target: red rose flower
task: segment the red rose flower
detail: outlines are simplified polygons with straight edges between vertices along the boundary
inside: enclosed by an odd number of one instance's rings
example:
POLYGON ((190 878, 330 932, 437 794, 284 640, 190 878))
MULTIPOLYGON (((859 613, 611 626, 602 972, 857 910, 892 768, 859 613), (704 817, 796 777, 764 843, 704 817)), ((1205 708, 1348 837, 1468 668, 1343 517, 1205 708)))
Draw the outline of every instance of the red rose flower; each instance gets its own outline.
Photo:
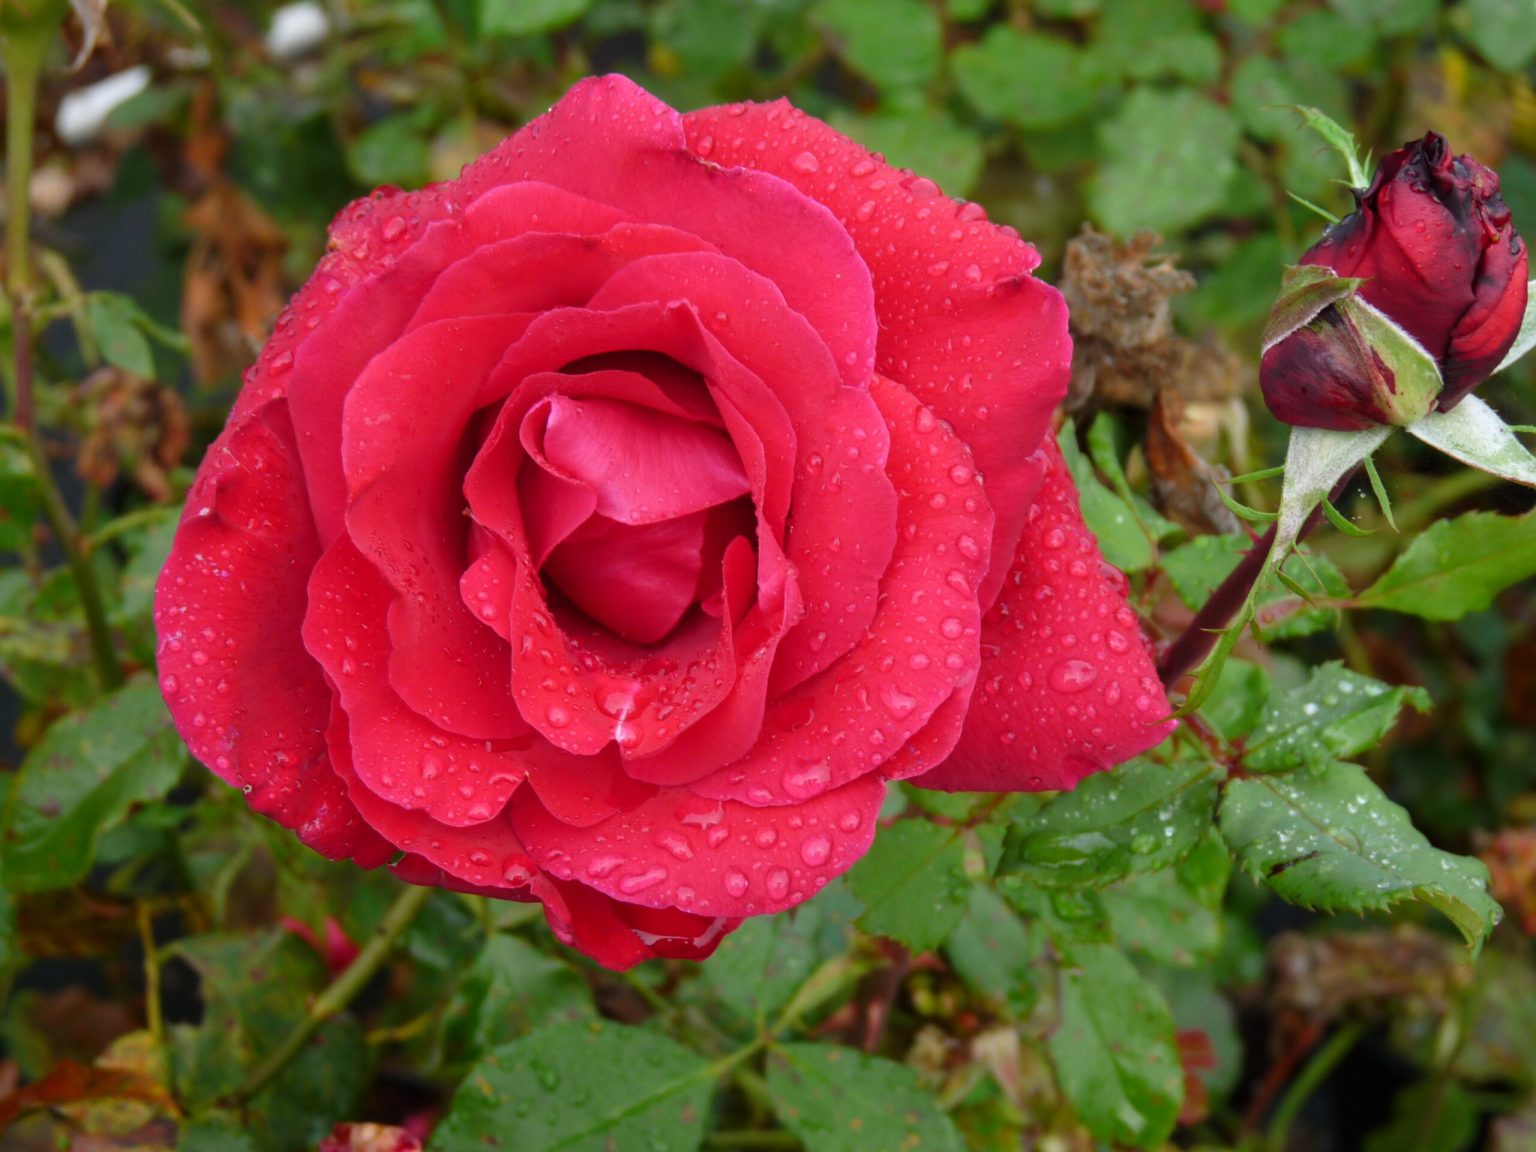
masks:
POLYGON ((1062 789, 1161 740, 1166 706, 1118 573, 1102 563, 1048 429, 1066 382, 1070 348, 1061 296, 1029 275, 1039 258, 1018 236, 783 103, 714 108, 682 116, 619 76, 582 82, 559 105, 450 182, 411 194, 385 189, 345 210, 333 225, 330 252, 280 321, 201 468, 157 592, 161 684, 178 726, 199 758, 316 850, 423 882, 542 903, 557 934, 608 966, 708 953, 742 917, 785 909, 811 896, 867 850, 889 779, 946 789, 1062 789))
POLYGON ((1494 371, 1514 343, 1527 306, 1528 252, 1501 197, 1498 175, 1468 155, 1453 156, 1444 136, 1431 132, 1382 158, 1368 188, 1356 191, 1357 208, 1301 257, 1301 265, 1328 269, 1342 280, 1288 276, 1298 288, 1281 299, 1265 337, 1260 385, 1275 417, 1294 425, 1349 430, 1413 422, 1431 408, 1447 412, 1494 371), (1426 364, 1427 382, 1381 328, 1383 323, 1407 333, 1433 362, 1440 378, 1426 364))

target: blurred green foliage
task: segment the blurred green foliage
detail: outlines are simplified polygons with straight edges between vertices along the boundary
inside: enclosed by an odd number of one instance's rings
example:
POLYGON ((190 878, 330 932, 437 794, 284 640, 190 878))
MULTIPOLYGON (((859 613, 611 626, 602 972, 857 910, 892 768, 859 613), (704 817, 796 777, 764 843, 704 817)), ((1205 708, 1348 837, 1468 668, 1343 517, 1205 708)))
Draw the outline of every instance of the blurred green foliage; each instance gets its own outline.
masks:
MULTIPOLYGON (((0 900, 5 1053, 34 1086, 67 1059, 114 1061, 176 1096, 170 1134, 36 1110, 16 1139, 56 1144, 73 1125, 154 1148, 308 1150, 337 1120, 441 1120, 433 1147, 863 1149, 1172 1146, 1267 1152, 1320 1145, 1330 1102, 1360 1116, 1334 1124, 1334 1146, 1445 1152, 1515 1152, 1536 1128, 1536 597, 1529 497, 1445 465, 1398 436, 1382 461, 1405 534, 1318 538, 1286 570, 1311 599, 1280 590, 1263 606, 1257 646, 1241 648, 1198 718, 1165 748, 1059 796, 975 797, 896 790, 866 861, 793 914, 748 921, 704 966, 653 964, 618 978, 560 949, 533 909, 436 892, 404 935, 398 961, 252 1100, 230 1100, 333 978, 319 956, 331 928, 360 943, 381 924, 398 884, 309 854, 187 760, 144 674, 105 694, 90 679, 79 591, 40 538, 36 463, 6 437, 0 449, 0 669, 17 712, 0 900), (1480 943, 1496 917, 1479 852, 1511 910, 1474 973, 1452 933, 1480 943), (1377 1050, 1365 1103, 1336 1063, 1365 1034, 1377 1050), (1270 896, 1369 918, 1315 921, 1270 896), (90 989, 59 1009, 59 982, 90 989)), ((117 0, 103 42, 78 76, 51 69, 43 93, 40 169, 65 191, 39 228, 46 284, 37 401, 58 448, 108 442, 122 467, 71 481, 112 627, 131 672, 153 663, 148 598, 190 470, 167 461, 157 489, 134 467, 155 445, 123 438, 82 382, 112 369, 171 386, 191 407, 195 446, 210 440, 267 325, 321 253, 334 211, 374 186, 446 179, 592 72, 622 70, 679 108, 782 96, 989 212, 1041 247, 1051 278, 1083 222, 1122 235, 1153 227, 1199 283, 1172 303, 1184 334, 1228 355, 1212 460, 1239 472, 1278 457, 1281 434, 1253 398, 1253 349, 1281 271, 1323 226, 1292 194, 1344 213, 1339 164, 1288 105, 1318 106, 1379 153, 1432 127, 1499 170, 1517 224, 1536 234, 1536 13, 1528 0, 347 0, 322 5, 325 33, 303 50, 275 51, 269 0, 117 0), (138 63, 152 78, 94 142, 68 148, 48 131, 65 93, 138 63)), ((1236 563, 1247 536, 1190 532, 1151 504, 1145 411, 1111 404, 1062 435, 1089 522, 1145 615, 1172 634, 1236 563)), ((1529 362, 1484 390, 1515 420, 1536 418, 1529 362)), ((1273 491, 1243 484, 1243 499, 1273 505, 1273 491)))

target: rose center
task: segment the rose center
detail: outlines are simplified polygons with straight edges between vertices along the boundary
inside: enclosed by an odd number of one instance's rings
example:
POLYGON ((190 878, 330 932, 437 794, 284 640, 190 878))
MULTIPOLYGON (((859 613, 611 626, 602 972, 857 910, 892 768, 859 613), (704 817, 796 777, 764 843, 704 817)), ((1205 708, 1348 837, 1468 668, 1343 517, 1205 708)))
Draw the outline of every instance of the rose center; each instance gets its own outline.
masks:
POLYGON ((737 536, 751 536, 754 522, 748 478, 730 436, 704 413, 610 397, 554 395, 531 407, 524 419, 520 437, 530 459, 519 472, 518 490, 530 551, 555 608, 563 602, 630 643, 651 646, 667 638, 693 609, 716 612, 724 550, 737 536))

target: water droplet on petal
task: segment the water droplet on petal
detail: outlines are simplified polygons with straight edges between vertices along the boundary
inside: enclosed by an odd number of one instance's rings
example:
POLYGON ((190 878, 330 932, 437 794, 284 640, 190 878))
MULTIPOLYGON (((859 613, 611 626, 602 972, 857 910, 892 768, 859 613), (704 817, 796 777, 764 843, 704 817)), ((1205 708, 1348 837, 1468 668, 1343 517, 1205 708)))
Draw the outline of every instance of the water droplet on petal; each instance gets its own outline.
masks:
POLYGON ((803 861, 809 866, 818 866, 826 862, 831 853, 831 842, 826 836, 817 835, 807 838, 800 847, 800 854, 803 861))
POLYGON ((1088 661, 1080 659, 1068 659, 1059 662, 1052 667, 1048 674, 1048 681, 1051 687, 1057 691, 1065 693, 1075 693, 1083 691, 1095 682, 1098 677, 1099 671, 1096 665, 1088 661))

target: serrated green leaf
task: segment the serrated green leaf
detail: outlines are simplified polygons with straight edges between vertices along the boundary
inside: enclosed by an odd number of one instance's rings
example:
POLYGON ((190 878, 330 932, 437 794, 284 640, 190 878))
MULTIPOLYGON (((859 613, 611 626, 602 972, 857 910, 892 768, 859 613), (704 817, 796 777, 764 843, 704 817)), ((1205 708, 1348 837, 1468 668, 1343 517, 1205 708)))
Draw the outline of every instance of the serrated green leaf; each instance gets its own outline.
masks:
POLYGON ((1061 1087, 1089 1131, 1102 1140, 1148 1148, 1159 1146, 1171 1132, 1183 1099, 1183 1074, 1177 1052, 1173 1019, 1160 993, 1119 950, 1105 945, 1075 944, 1062 948, 1060 986, 1059 1023, 1046 1042, 1061 1087))
POLYGON ((801 1140, 807 1152, 870 1152, 874 1149, 919 1149, 937 1152, 960 1152, 963 1146, 953 1124, 921 1084, 915 1069, 840 1046, 796 1043, 774 1047, 768 1063, 767 1085, 780 1121, 801 1140))
POLYGON ((699 973, 727 1014, 746 1030, 757 1031, 785 1005, 822 959, 846 946, 847 928, 838 926, 822 900, 816 899, 778 916, 751 918, 723 941, 714 955, 702 966, 699 973))
POLYGON ((499 933, 488 938, 481 951, 459 981, 442 1014, 442 1044, 444 1061, 451 1064, 476 1061, 487 1051, 550 1024, 586 1021, 596 1015, 589 986, 573 968, 541 953, 517 937, 499 933))
MULTIPOLYGON (((1325 555, 1304 546, 1286 560, 1282 572, 1308 595, 1304 597, 1278 584, 1267 584, 1258 594, 1256 620, 1261 639, 1269 641, 1309 635, 1332 625, 1333 611, 1311 603, 1339 600, 1349 596, 1349 586, 1340 568, 1325 555)), ((1246 534, 1200 536, 1161 555, 1160 566, 1173 583, 1176 593, 1187 606, 1198 609, 1234 569, 1253 542, 1246 534)))
POLYGON ((1214 955, 1222 939, 1220 907, 1230 869, 1230 857, 1220 839, 1209 827, 1206 836, 1192 853, 1173 867, 1125 879, 1101 893, 1116 944, 1136 952, 1140 952, 1165 965, 1186 966, 1214 955))
POLYGON ((1400 711, 1406 703, 1425 713, 1432 705, 1426 690, 1415 686, 1391 686, 1348 670, 1336 661, 1316 669, 1306 684, 1272 698, 1246 744, 1243 764, 1252 771, 1274 772, 1351 757, 1376 746, 1395 725, 1400 711))
POLYGON ((1409 898, 1428 903, 1449 917, 1475 952, 1503 914, 1487 892, 1487 869, 1478 859, 1456 856, 1434 849, 1412 823, 1407 811, 1388 799, 1360 766, 1337 762, 1288 774, 1229 780, 1225 786, 1218 820, 1221 831, 1243 868, 1289 902, 1328 911, 1382 910, 1409 898))
POLYGON ((699 1057, 655 1032, 608 1024, 560 1024, 536 1032, 490 1052, 464 1079, 430 1141, 431 1152, 484 1152, 488 1139, 518 1152, 611 1152, 615 1149, 653 1149, 657 1152, 689 1152, 702 1142, 717 1070, 699 1057))
POLYGON ((1165 868, 1191 850, 1210 826, 1216 798, 1216 785, 1206 764, 1195 760, 1167 765, 1139 759, 1084 779, 1073 792, 1063 793, 1010 828, 998 874, 1021 874, 1042 885, 1074 887, 1106 884, 1131 874, 1165 868))
POLYGON ((149 677, 140 677, 85 711, 74 713, 53 725, 23 763, 17 788, 15 816, 4 856, 10 885, 18 892, 35 892, 71 886, 83 878, 89 869, 100 832, 121 820, 134 804, 162 797, 180 778, 185 756, 158 689, 149 677))
POLYGON ((1263 666, 1238 659, 1231 659, 1221 669, 1210 695, 1200 709, 1201 717, 1222 737, 1230 743, 1248 735, 1263 713, 1271 691, 1270 677, 1263 666))
POLYGON ((923 819, 905 819, 881 830, 868 854, 848 872, 848 881, 853 892, 866 906, 859 924, 867 931, 891 937, 920 953, 941 944, 963 915, 971 887, 965 871, 965 849, 960 829, 942 827, 923 819))
POLYGON ((148 380, 156 375, 151 347, 142 327, 143 315, 137 303, 129 297, 112 292, 93 292, 87 298, 87 317, 104 359, 111 364, 148 380))
POLYGON ((1028 1015, 1039 998, 1039 941, 1029 925, 1025 924, 999 895, 984 885, 973 886, 967 913, 946 942, 945 951, 954 970, 968 986, 1019 1020, 1028 1015))
POLYGON ((1032 129, 1056 127, 1076 119, 1092 109, 1098 99, 1101 80, 1093 57, 1069 41, 1041 33, 1025 33, 1005 24, 996 24, 977 42, 959 47, 950 55, 950 65, 960 94, 985 118, 1032 129))
POLYGON ((1536 514, 1511 517, 1480 511, 1437 522, 1411 542, 1384 575, 1355 599, 1360 607, 1381 608, 1439 620, 1458 619, 1468 613, 1487 608, 1500 590, 1536 574, 1536 514))
POLYGON ((882 89, 894 92, 922 88, 933 78, 942 55, 942 31, 937 12, 921 0, 820 0, 812 10, 811 19, 825 32, 832 49, 849 67, 882 89))
POLYGON ((1088 186, 1089 206, 1101 226, 1124 235, 1145 227, 1171 233, 1201 221, 1221 207, 1236 167, 1235 156, 1240 130, 1235 116, 1227 109, 1188 89, 1164 90, 1140 87, 1129 96, 1119 110, 1101 125, 1099 136, 1103 160, 1088 186))

